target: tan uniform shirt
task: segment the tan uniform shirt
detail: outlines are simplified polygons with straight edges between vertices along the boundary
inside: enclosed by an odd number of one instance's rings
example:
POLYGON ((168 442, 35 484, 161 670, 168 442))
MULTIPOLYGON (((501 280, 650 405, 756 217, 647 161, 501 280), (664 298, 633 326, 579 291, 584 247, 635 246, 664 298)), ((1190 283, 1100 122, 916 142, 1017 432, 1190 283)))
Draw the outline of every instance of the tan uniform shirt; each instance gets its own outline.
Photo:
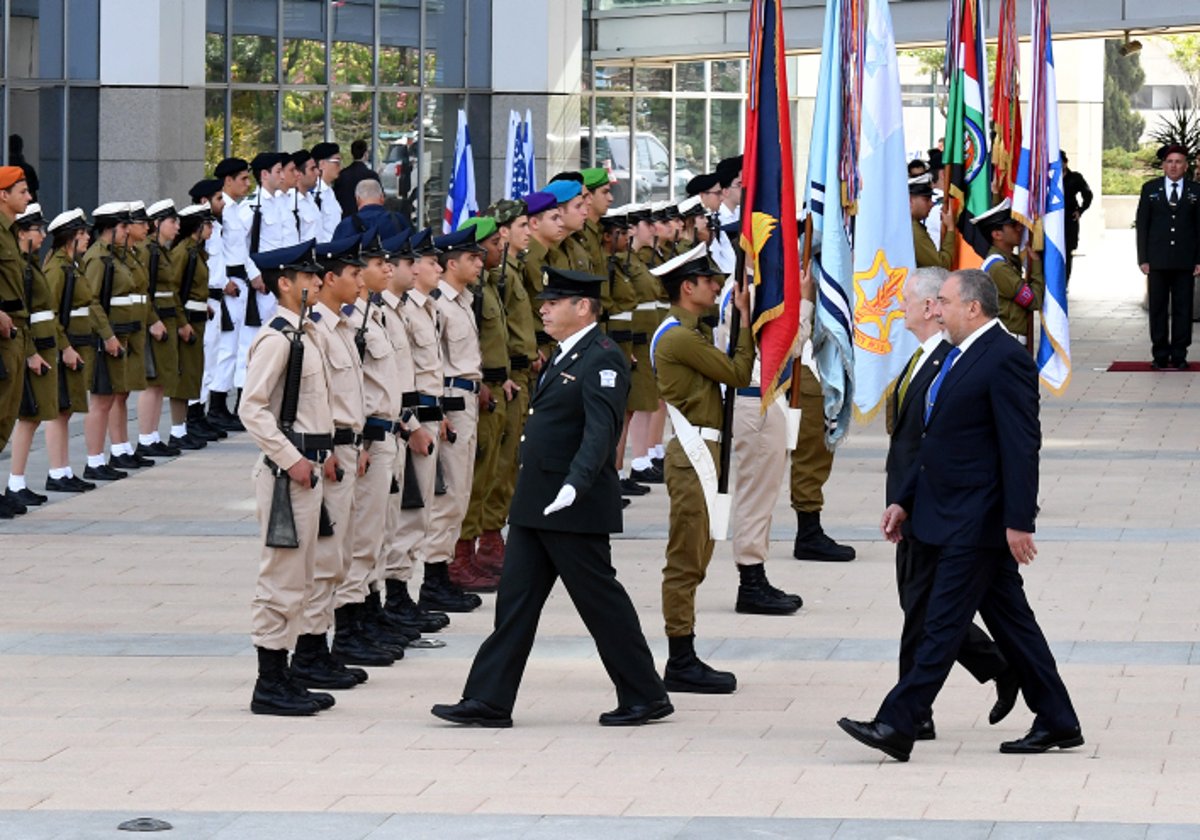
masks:
MULTIPOLYGON (((519 259, 510 255, 504 270, 503 286, 508 334, 508 351, 510 358, 524 357, 531 361, 536 357, 538 350, 536 332, 539 326, 534 317, 531 297, 523 281, 522 272, 523 268, 519 259)), ((493 271, 500 272, 499 267, 493 271)))
MULTIPOLYGON (((362 359, 363 401, 365 416, 394 420, 400 416, 402 392, 411 390, 411 375, 407 384, 402 383, 396 357, 396 352, 385 324, 386 316, 381 298, 376 297, 371 303, 369 315, 366 311, 366 300, 359 298, 347 323, 355 334, 363 323, 364 314, 367 318, 366 351, 362 359)), ((393 314, 392 318, 398 320, 398 316, 393 314)))
MULTIPOLYGON (((304 457, 278 427, 291 343, 289 337, 271 325, 263 325, 249 348, 245 383, 239 407, 239 416, 252 438, 266 456, 281 468, 288 469, 304 457)), ((311 434, 332 434, 333 418, 330 409, 325 363, 314 335, 317 325, 306 319, 302 339, 305 349, 297 414, 293 427, 295 432, 311 434)), ((281 306, 276 313, 294 328, 300 322, 297 314, 281 306)))
POLYGON ((472 294, 467 290, 459 292, 443 279, 436 291, 441 293, 434 297, 444 325, 442 332, 443 374, 445 378, 458 378, 476 381, 481 379, 482 356, 472 308, 472 294))
POLYGON ((1014 335, 1020 337, 1026 337, 1031 312, 1040 310, 1045 290, 1044 275, 1041 260, 1033 260, 1030 284, 1034 297, 1033 301, 1028 309, 1022 307, 1013 300, 1024 284, 1021 261, 1017 255, 1007 254, 993 246, 987 256, 998 255, 1004 258, 990 267, 987 272, 996 286, 999 299, 999 317, 1005 328, 1014 335))
POLYGON ((406 293, 407 298, 401 306, 413 362, 415 390, 427 396, 440 398, 443 391, 443 375, 444 367, 441 340, 441 325, 442 319, 437 310, 435 300, 414 289, 406 293))
MULTIPOLYGON (((314 323, 313 336, 319 347, 326 366, 326 374, 329 385, 327 400, 335 428, 349 428, 361 433, 364 422, 363 370, 353 340, 353 329, 345 320, 344 313, 336 313, 321 302, 317 302, 312 308, 311 319, 314 323)), ((347 305, 352 312, 353 306, 347 305)))

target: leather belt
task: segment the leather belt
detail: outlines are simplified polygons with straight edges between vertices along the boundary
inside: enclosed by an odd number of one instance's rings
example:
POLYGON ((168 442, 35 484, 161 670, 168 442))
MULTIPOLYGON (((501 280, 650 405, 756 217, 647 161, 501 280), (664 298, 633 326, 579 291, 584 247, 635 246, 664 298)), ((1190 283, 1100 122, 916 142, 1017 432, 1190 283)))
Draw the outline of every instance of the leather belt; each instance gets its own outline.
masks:
POLYGON ((646 345, 648 342, 648 335, 644 332, 633 332, 631 336, 631 340, 634 345, 646 345))
POLYGON ((744 388, 738 388, 736 391, 737 396, 761 398, 761 389, 758 387, 746 387, 744 388))
MULTIPOLYGON (((160 291, 155 293, 155 298, 159 299, 166 298, 172 298, 174 295, 174 293, 170 291, 160 291)), ((210 299, 212 290, 210 289, 210 299)))
POLYGON ((401 408, 413 408, 420 405, 420 392, 403 392, 401 399, 401 408))
POLYGON ((184 308, 190 312, 202 312, 206 314, 208 310, 206 301, 189 300, 184 303, 184 308))
POLYGON ((442 420, 444 416, 442 408, 438 406, 425 406, 423 405, 416 408, 416 416, 419 422, 425 423, 430 422, 437 422, 442 420))
POLYGON ((284 431, 284 435, 296 448, 302 451, 329 451, 333 446, 333 436, 329 434, 293 432, 284 431))
POLYGON ((73 309, 68 312, 68 318, 87 317, 89 314, 89 308, 85 306, 73 309))
POLYGON ((110 299, 109 306, 129 306, 134 304, 133 296, 129 295, 125 295, 123 296, 115 296, 110 299))
POLYGON ((475 381, 456 377, 444 377, 443 383, 445 388, 453 388, 467 391, 473 394, 478 394, 480 390, 480 383, 475 381))
POLYGON ((246 281, 248 281, 248 275, 244 265, 227 265, 225 268, 225 273, 227 277, 232 277, 246 281))
POLYGON ((148 298, 147 295, 141 294, 132 294, 128 297, 130 297, 132 304, 137 305, 145 304, 148 298))
POLYGON ((720 443, 722 435, 720 429, 705 427, 696 427, 702 439, 711 442, 720 443))
POLYGON ((443 412, 453 412, 464 411, 466 408, 466 402, 464 397, 444 397, 441 402, 441 408, 443 412))
POLYGON ((115 335, 127 335, 135 333, 142 329, 142 323, 139 321, 126 322, 112 323, 111 328, 115 335))
POLYGON ((508 369, 503 367, 497 368, 482 368, 482 378, 485 383, 504 383, 508 378, 508 369))
POLYGON ((633 332, 628 330, 610 330, 609 337, 614 341, 618 343, 628 343, 633 341, 633 332))
POLYGON ((334 446, 342 446, 346 445, 359 446, 364 436, 356 432, 352 428, 336 428, 332 438, 332 442, 334 446))
POLYGON ((639 303, 636 308, 636 311, 650 311, 657 310, 659 306, 658 302, 649 302, 639 303))
POLYGON ((530 361, 528 356, 522 355, 517 356, 510 356, 509 361, 511 370, 524 370, 530 368, 530 361))
POLYGON ((0 301, 0 311, 10 314, 24 310, 24 302, 18 299, 12 300, 0 301))
POLYGON ((379 417, 368 417, 365 422, 363 433, 364 440, 373 441, 383 441, 388 433, 397 434, 402 424, 394 421, 389 418, 379 417))

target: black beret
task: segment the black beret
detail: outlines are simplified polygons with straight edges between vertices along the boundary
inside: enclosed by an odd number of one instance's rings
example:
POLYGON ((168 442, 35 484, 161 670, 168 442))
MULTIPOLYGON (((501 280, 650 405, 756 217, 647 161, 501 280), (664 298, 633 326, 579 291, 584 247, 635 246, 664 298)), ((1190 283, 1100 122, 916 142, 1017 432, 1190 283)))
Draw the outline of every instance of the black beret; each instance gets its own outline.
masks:
POLYGON ((336 143, 326 141, 320 142, 314 145, 311 151, 311 158, 319 162, 340 154, 340 146, 336 143))
POLYGON ((719 184, 719 177, 716 172, 697 175, 690 180, 686 186, 686 191, 689 196, 698 195, 708 191, 719 184))

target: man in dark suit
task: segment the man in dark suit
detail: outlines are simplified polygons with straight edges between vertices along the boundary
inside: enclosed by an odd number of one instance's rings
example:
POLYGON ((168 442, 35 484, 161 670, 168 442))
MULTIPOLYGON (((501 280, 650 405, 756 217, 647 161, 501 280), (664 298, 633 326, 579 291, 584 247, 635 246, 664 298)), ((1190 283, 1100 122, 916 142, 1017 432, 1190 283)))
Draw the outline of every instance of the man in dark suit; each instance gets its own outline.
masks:
POLYGON ((357 210, 355 190, 360 181, 367 179, 380 180, 379 175, 365 162, 370 148, 367 140, 359 139, 351 144, 352 163, 341 170, 333 184, 334 194, 341 208, 343 217, 352 216, 357 210))
POLYGON ((1200 185, 1186 178, 1188 163, 1188 150, 1177 143, 1161 147, 1157 155, 1163 164, 1164 177, 1152 179, 1143 185, 1136 216, 1138 262, 1142 272, 1148 277, 1150 338, 1152 343, 1152 366, 1159 371, 1169 366, 1183 371, 1189 367, 1186 357, 1192 335, 1192 317, 1195 276, 1200 275, 1200 185))
POLYGON ((1037 554, 1033 536, 1037 508, 1039 435, 1037 371, 1027 352, 998 324, 998 292, 985 272, 964 269, 951 275, 940 290, 935 311, 952 345, 925 395, 924 427, 919 450, 895 501, 884 512, 881 528, 887 540, 899 542, 903 523, 911 517, 913 536, 939 551, 923 632, 912 667, 885 698, 873 721, 839 720, 839 726, 857 740, 903 762, 909 759, 918 724, 929 717, 931 708, 959 652, 974 614, 979 612, 1009 663, 1016 669, 1025 699, 1037 717, 1026 737, 1000 744, 1001 753, 1032 753, 1083 744, 1079 722, 1048 645, 1028 603, 1017 565, 1030 563, 1037 554))
MULTIPOLYGON (((891 437, 886 464, 886 500, 889 505, 899 500, 905 477, 919 455, 924 430, 923 413, 924 394, 939 371, 952 345, 943 340, 941 328, 934 314, 937 296, 948 272, 935 266, 918 269, 910 275, 903 290, 905 325, 921 342, 889 396, 887 419, 891 437)), ((899 674, 902 679, 913 667, 918 646, 923 636, 927 606, 937 564, 937 549, 914 537, 910 524, 906 521, 901 528, 902 539, 896 544, 896 572, 899 598, 904 617, 900 643, 899 674)), ((997 700, 989 715, 989 723, 996 724, 1013 709, 1019 688, 1015 670, 1009 667, 998 647, 986 633, 972 621, 956 659, 979 683, 996 680, 997 700)), ((937 735, 931 717, 917 722, 916 740, 933 740, 937 735)))
POLYGON ((520 467, 509 516, 509 535, 497 599, 494 631, 479 648, 459 704, 435 704, 432 714, 453 723, 509 728, 512 710, 544 603, 559 576, 595 642, 602 662, 617 690, 618 708, 600 715, 600 725, 638 725, 667 716, 674 711, 658 674, 635 611, 612 566, 609 535, 622 530, 621 495, 613 457, 622 426, 629 383, 629 368, 619 347, 597 329, 602 278, 546 267, 541 313, 545 331, 558 342, 558 353, 543 373, 533 395, 520 451, 520 467))

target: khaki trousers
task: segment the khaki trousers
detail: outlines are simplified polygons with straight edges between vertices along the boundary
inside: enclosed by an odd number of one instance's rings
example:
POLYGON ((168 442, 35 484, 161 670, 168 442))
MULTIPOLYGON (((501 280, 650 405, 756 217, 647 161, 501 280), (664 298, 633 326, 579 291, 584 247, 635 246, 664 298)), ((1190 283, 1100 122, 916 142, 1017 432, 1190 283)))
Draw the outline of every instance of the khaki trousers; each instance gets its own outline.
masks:
POLYGON ((733 443, 734 483, 731 514, 734 560, 739 565, 762 565, 768 556, 773 509, 778 499, 787 463, 786 414, 777 402, 772 404, 764 415, 761 411, 761 400, 757 397, 737 396, 735 402, 733 443))
POLYGON ((426 563, 448 563, 453 559, 454 547, 460 534, 470 498, 474 472, 478 416, 478 401, 476 395, 457 389, 448 389, 451 395, 465 398, 465 410, 448 413, 447 417, 456 434, 455 443, 443 442, 437 453, 447 491, 444 495, 427 497, 426 504, 430 508, 428 536, 424 559, 426 563))
POLYGON ((323 634, 332 626, 335 593, 345 577, 351 554, 353 534, 353 504, 355 496, 357 447, 350 445, 339 445, 334 448, 333 453, 344 473, 342 481, 322 481, 324 507, 333 525, 333 536, 318 537, 314 560, 312 584, 305 599, 301 632, 305 634, 323 634))
POLYGON ((800 365, 800 405, 802 412, 797 444, 792 452, 790 482, 791 505, 794 510, 811 513, 823 510, 823 486, 828 479, 832 469, 834 454, 824 444, 824 413, 820 384, 806 365, 800 365))
MULTIPOLYGON (((401 509, 402 494, 392 495, 388 507, 389 523, 386 528, 383 550, 385 578, 406 581, 411 579, 413 566, 424 561, 431 508, 434 497, 438 454, 444 443, 439 437, 439 422, 421 423, 435 442, 435 451, 430 455, 419 455, 406 448, 406 457, 413 460, 414 470, 424 507, 406 510, 401 509)), ((396 462, 399 466, 398 481, 403 488, 403 459, 397 457, 396 462)))
POLYGON ((520 387, 513 400, 506 405, 505 425, 500 444, 496 472, 497 477, 484 503, 481 527, 482 531, 500 531, 506 524, 516 483, 521 435, 526 421, 531 394, 532 379, 530 369, 512 371, 511 380, 520 387))
POLYGON ((397 438, 389 432, 382 441, 365 442, 371 457, 370 464, 365 474, 357 479, 354 485, 353 520, 350 557, 344 578, 338 586, 334 600, 335 607, 364 602, 369 594, 369 581, 376 571, 385 535, 393 468, 397 453, 397 438))
POLYGON ((475 540, 483 530, 485 502, 499 477, 500 452, 507 422, 508 405, 503 390, 497 385, 492 393, 497 405, 493 412, 481 411, 478 418, 476 455, 474 461, 471 494, 461 532, 461 538, 475 540))
MULTIPOLYGON (((265 542, 275 478, 260 457, 253 469, 252 476, 262 543, 258 578, 251 608, 252 640, 255 646, 275 650, 293 648, 297 635, 301 632, 300 623, 306 596, 313 579, 323 480, 314 489, 290 481, 291 500, 299 545, 297 549, 277 549, 266 547, 265 542)), ((319 465, 312 463, 312 469, 319 473, 319 465)))
MULTIPOLYGON (((666 550, 666 564, 663 569, 662 604, 666 635, 670 637, 687 636, 695 630, 695 593, 705 576, 715 545, 710 536, 709 517, 700 482, 677 438, 671 438, 666 447, 664 465, 665 480, 669 499, 669 532, 666 550)), ((707 442, 710 453, 718 464, 718 444, 707 442)))

